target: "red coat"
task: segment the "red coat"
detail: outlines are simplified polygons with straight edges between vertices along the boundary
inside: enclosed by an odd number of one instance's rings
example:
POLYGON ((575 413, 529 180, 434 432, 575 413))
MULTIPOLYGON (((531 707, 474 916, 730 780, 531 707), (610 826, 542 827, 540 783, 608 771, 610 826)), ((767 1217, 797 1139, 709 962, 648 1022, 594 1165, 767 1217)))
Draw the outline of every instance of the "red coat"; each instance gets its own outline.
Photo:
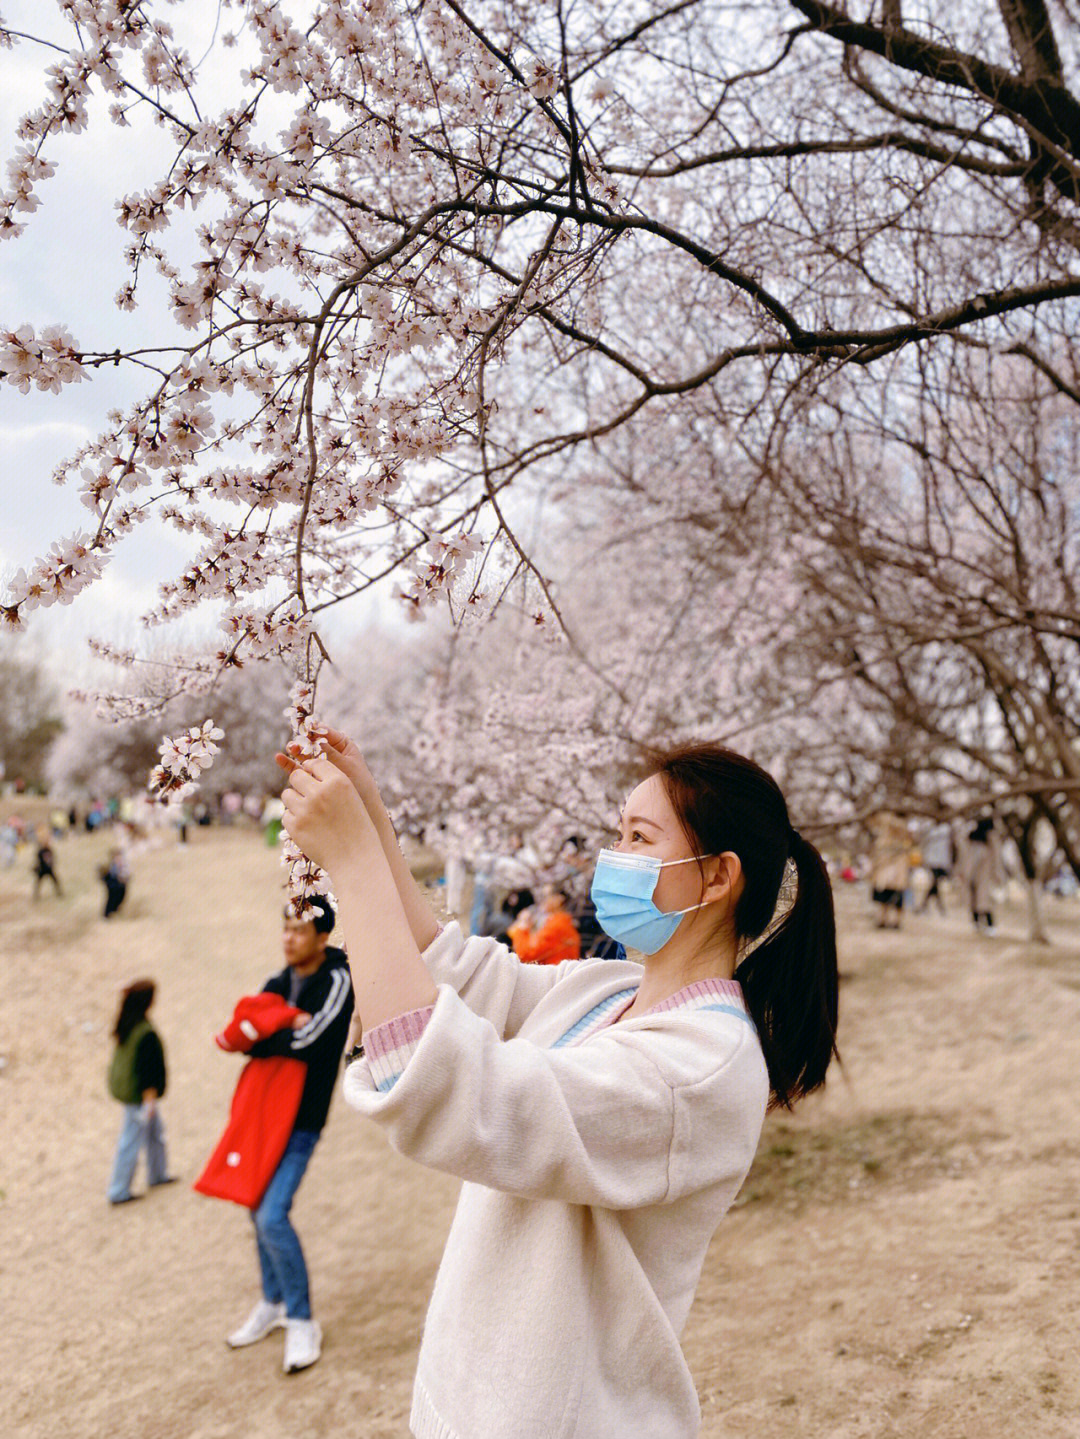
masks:
MULTIPOLYGON (((219 1143, 192 1188, 204 1194, 229 1200, 251 1209, 257 1208, 279 1163, 291 1135, 306 1079, 306 1065, 302 1060, 286 1057, 250 1059, 242 1070, 231 1104, 229 1121, 219 1143)), ((265 993, 240 999, 229 1025, 215 1040, 224 1049, 247 1049, 257 1040, 288 1026, 301 1011, 286 1003, 280 996, 265 993)))

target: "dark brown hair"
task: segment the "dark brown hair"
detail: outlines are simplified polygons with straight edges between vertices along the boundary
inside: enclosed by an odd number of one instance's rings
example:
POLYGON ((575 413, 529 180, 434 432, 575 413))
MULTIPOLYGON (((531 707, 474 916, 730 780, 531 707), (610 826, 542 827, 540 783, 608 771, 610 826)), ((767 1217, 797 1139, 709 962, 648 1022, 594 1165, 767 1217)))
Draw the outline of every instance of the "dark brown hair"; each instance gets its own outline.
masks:
POLYGON ((153 1001, 156 990, 154 981, 147 979, 140 979, 127 986, 122 992, 121 1002, 113 1030, 113 1035, 119 1044, 123 1044, 136 1026, 146 1015, 153 1001))
POLYGON ((744 957, 735 971, 761 1042, 772 1090, 771 1106, 791 1107, 794 1101, 822 1085, 831 1059, 837 1055, 838 977, 835 919, 832 892, 825 864, 815 847, 792 829, 784 796, 773 778, 756 763, 716 743, 701 742, 647 753, 648 773, 660 776, 677 817, 698 854, 736 853, 741 863, 745 886, 734 911, 736 934, 741 941, 759 940, 773 922, 788 859, 796 866, 797 886, 793 902, 765 938, 744 957))

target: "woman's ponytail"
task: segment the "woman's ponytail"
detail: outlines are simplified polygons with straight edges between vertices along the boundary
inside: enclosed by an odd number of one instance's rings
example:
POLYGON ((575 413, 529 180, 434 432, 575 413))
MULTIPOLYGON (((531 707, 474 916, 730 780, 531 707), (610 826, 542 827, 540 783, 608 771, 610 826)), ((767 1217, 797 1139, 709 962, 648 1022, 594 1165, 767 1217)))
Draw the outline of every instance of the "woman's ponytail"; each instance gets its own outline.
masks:
POLYGON ((838 975, 833 897, 826 867, 817 849, 793 830, 783 795, 773 778, 756 763, 716 743, 695 743, 648 754, 650 772, 661 776, 677 815, 698 854, 735 853, 740 859, 744 884, 733 915, 739 940, 754 943, 735 972, 758 1031, 769 1074, 773 1105, 788 1108, 799 1098, 820 1086, 836 1050, 838 975), (774 923, 781 887, 789 859, 797 871, 797 888, 791 907, 774 923))
POLYGON ((788 849, 798 877, 794 903, 767 937, 746 956, 735 972, 757 1029, 769 1073, 773 1106, 790 1108, 796 1100, 822 1085, 830 1060, 837 1055, 838 969, 833 895, 825 864, 816 848, 792 829, 788 849))

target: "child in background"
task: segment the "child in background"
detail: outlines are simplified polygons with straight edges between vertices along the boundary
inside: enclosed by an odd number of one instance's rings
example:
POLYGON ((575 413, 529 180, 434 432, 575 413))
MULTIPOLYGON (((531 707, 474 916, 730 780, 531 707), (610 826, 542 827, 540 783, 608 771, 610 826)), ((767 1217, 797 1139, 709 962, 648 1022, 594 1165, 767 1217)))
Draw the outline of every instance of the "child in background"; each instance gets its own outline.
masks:
POLYGON ((123 904, 130 876, 130 870, 126 854, 122 848, 116 846, 110 851, 109 862, 100 872, 106 891, 106 898, 102 916, 107 919, 117 912, 123 904))
POLYGON ((108 1075, 109 1091, 124 1107, 124 1117, 107 1194, 111 1205, 123 1204, 139 1197, 130 1191, 140 1150, 145 1148, 148 1188, 174 1182, 174 1177, 168 1174, 164 1130, 158 1105, 166 1089, 166 1066, 162 1041, 147 1016, 156 992, 153 980, 141 979, 124 988, 113 1032, 116 1044, 108 1075))

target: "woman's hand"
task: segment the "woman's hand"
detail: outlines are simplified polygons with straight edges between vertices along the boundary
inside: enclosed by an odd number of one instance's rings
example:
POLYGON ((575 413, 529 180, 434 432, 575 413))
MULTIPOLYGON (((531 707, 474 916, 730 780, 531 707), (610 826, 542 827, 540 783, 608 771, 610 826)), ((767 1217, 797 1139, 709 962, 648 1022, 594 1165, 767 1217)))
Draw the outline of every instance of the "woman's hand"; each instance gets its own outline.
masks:
MULTIPOLYGON (((349 778, 368 811, 375 819, 382 809, 382 803, 377 786, 357 744, 342 732, 328 727, 316 732, 316 736, 324 741, 326 754, 332 754, 341 771, 349 778)), ((286 747, 289 753, 278 753, 275 757, 279 767, 291 772, 297 765, 300 746, 295 742, 286 747)))
MULTIPOLYGON (((321 762, 333 764, 348 781, 371 822, 392 875, 415 942, 422 952, 439 932, 439 924, 410 870, 409 865, 399 845, 392 823, 379 794, 378 789, 357 745, 341 732, 330 728, 325 728, 317 732, 325 747, 321 762)), ((299 763, 298 746, 289 745, 290 753, 279 753, 276 757, 279 767, 295 775, 299 763)), ((305 846, 291 827, 286 811, 285 829, 314 862, 321 863, 305 846)))
POLYGON ((334 749, 293 766, 289 783, 282 796, 284 810, 283 825, 290 837, 310 860, 330 873, 350 858, 363 860, 366 849, 378 841, 371 819, 351 776, 346 772, 343 759, 334 749))

